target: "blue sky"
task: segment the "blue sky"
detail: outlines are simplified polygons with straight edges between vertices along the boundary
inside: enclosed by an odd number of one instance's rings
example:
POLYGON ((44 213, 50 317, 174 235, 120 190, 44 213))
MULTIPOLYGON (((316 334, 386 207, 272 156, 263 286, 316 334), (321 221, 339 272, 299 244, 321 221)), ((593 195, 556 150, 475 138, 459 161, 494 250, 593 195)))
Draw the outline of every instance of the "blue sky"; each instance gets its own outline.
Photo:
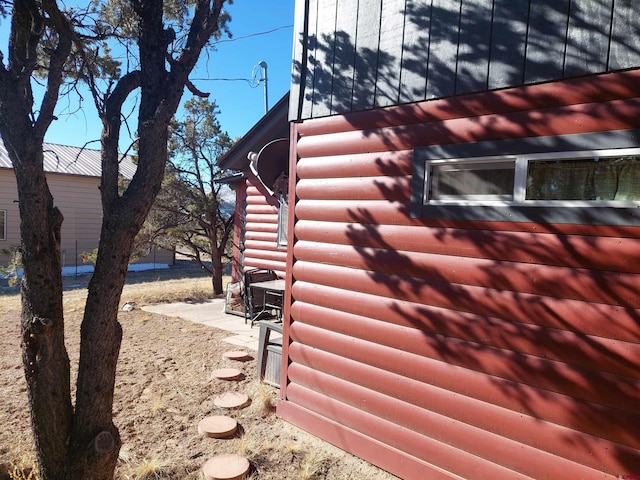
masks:
MULTIPOLYGON (((232 42, 224 36, 213 51, 202 55, 196 71, 191 74, 192 81, 201 91, 210 92, 210 99, 215 99, 220 109, 219 120, 223 129, 233 138, 243 136, 264 114, 264 82, 253 89, 247 81, 206 80, 211 79, 233 79, 237 78, 252 79, 253 68, 263 60, 267 65, 269 107, 273 106, 288 90, 290 85, 293 31, 294 0, 280 0, 269 2, 262 0, 234 0, 234 4, 226 6, 233 20, 229 24, 232 35, 232 42)), ((79 111, 77 99, 60 99, 57 111, 58 120, 53 123, 44 139, 48 142, 81 147, 90 141, 99 139, 101 127, 91 100, 87 95, 79 111)), ((6 54, 6 32, 9 26, 9 19, 3 19, 0 28, 2 35, 0 49, 6 54)), ((88 148, 99 148, 99 142, 89 143, 88 148)), ((183 101, 191 97, 188 91, 183 95, 183 101)), ((260 75, 262 69, 258 67, 260 75)))

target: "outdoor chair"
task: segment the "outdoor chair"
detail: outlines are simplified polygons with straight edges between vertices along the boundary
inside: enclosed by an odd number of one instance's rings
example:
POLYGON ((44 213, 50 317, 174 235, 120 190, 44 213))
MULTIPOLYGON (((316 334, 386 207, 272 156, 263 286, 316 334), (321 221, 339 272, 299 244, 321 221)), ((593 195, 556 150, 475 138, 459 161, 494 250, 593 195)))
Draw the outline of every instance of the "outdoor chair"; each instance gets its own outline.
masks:
POLYGON ((278 279, 277 275, 273 270, 263 269, 253 269, 245 272, 244 277, 245 322, 250 321, 252 326, 256 321, 264 319, 280 319, 282 314, 282 301, 283 297, 282 292, 255 287, 253 285, 260 282, 264 282, 278 279))

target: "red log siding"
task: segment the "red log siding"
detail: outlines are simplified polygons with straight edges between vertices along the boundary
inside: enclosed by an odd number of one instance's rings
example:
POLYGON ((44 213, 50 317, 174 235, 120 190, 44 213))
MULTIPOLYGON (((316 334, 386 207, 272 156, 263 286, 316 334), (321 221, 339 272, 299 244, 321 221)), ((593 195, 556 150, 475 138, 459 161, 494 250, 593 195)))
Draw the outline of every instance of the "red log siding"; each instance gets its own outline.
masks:
POLYGON ((337 115, 327 118, 307 120, 299 126, 299 133, 307 136, 361 130, 366 130, 402 126, 461 118, 478 117, 489 114, 506 114, 511 112, 528 111, 556 107, 560 97, 564 106, 598 102, 638 97, 639 70, 630 70, 623 72, 588 76, 560 82, 531 85, 515 88, 477 93, 449 98, 378 109, 379 110, 357 112, 347 115, 337 115))
MULTIPOLYGON (((460 478, 611 479, 640 472, 640 228, 636 227, 445 221, 409 218, 412 148, 429 144, 637 128, 639 99, 630 97, 624 82, 601 94, 581 80, 533 87, 466 98, 481 117, 450 119, 446 101, 426 102, 412 108, 421 112, 417 121, 407 120, 411 107, 398 107, 398 115, 408 123, 390 127, 395 110, 308 121, 298 125, 295 241, 293 245, 287 355, 283 363, 288 372, 277 411, 285 418, 405 478, 460 478), (495 97, 515 99, 507 110, 502 103, 486 103, 495 97), (525 91, 542 97, 519 96, 525 91), (554 92, 570 94, 566 101, 554 92)), ((638 72, 628 72, 607 78, 638 79, 638 72)), ((463 105, 454 99, 452 111, 463 105)))
POLYGON ((488 114, 477 117, 456 119, 403 126, 380 128, 375 133, 371 131, 352 131, 313 136, 303 136, 298 143, 298 153, 301 157, 351 154, 367 152, 384 152, 391 148, 400 150, 410 148, 417 145, 423 146, 530 137, 621 130, 637 125, 637 113, 640 106, 640 98, 636 98, 567 106, 504 114, 488 114))
POLYGON ((244 229, 244 247, 243 266, 244 270, 255 268, 264 268, 275 270, 280 276, 284 276, 287 255, 286 248, 277 246, 278 216, 278 201, 266 191, 255 177, 251 176, 246 181, 246 203, 244 229))

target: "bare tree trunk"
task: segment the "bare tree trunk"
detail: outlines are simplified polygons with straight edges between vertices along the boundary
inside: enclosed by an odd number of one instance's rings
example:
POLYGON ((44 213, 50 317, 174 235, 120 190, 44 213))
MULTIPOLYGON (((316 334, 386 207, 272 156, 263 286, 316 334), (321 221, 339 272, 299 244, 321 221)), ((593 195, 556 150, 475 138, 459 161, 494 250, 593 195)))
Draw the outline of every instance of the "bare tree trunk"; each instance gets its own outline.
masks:
POLYGON ((212 271, 212 282, 214 295, 219 295, 223 293, 223 266, 222 259, 224 258, 229 239, 229 235, 233 228, 233 216, 225 220, 220 217, 220 202, 216 193, 215 202, 209 206, 208 211, 209 224, 215 227, 210 229, 207 233, 211 253, 212 271))
POLYGON ((70 364, 64 341, 64 323, 62 293, 62 268, 60 250, 60 238, 63 215, 55 206, 44 172, 43 138, 52 120, 62 78, 62 70, 71 48, 71 32, 69 24, 59 11, 56 2, 49 0, 38 2, 15 0, 12 7, 9 58, 8 63, 0 62, 0 131, 16 175, 21 224, 20 228, 22 261, 24 269, 22 281, 21 346, 38 467, 43 480, 62 479, 64 474, 67 446, 73 415, 70 391, 70 364), (47 88, 39 107, 38 116, 33 115, 33 97, 31 87, 31 75, 38 63, 37 48, 46 24, 57 34, 57 44, 49 52, 47 88))
POLYGON ((96 267, 88 288, 88 295, 81 330, 80 362, 77 383, 76 412, 71 444, 67 479, 90 478, 94 480, 112 480, 121 444, 119 433, 112 420, 112 413, 117 363, 122 337, 122 329, 117 319, 121 294, 124 285, 133 236, 122 234, 117 230, 104 227, 100 245, 100 254, 97 260, 96 267))
POLYGON ((213 274, 212 277, 212 281, 213 291, 214 295, 219 295, 224 293, 223 288, 223 265, 220 258, 216 258, 215 255, 216 249, 212 247, 212 252, 214 252, 214 256, 212 256, 212 270, 213 274))
POLYGON ((61 70, 70 50, 71 39, 67 21, 62 18, 55 2, 44 0, 38 3, 25 0, 15 0, 12 5, 9 57, 8 63, 0 62, 0 131, 14 168, 17 184, 20 218, 21 251, 24 271, 22 281, 21 346, 38 467, 43 480, 62 479, 64 471, 73 413, 70 391, 70 364, 64 341, 64 327, 60 239, 63 216, 55 206, 46 179, 43 166, 44 156, 42 145, 45 132, 52 120, 61 80, 61 70), (32 114, 33 100, 30 79, 38 61, 37 46, 45 26, 44 9, 50 26, 58 32, 57 45, 50 51, 49 76, 46 81, 47 88, 36 119, 32 114))
POLYGON ((72 408, 70 394, 70 365, 64 341, 64 319, 63 315, 60 243, 60 233, 63 217, 59 210, 55 207, 42 170, 37 168, 43 157, 41 145, 16 154, 16 158, 29 161, 14 163, 18 183, 23 263, 21 328, 22 342, 22 356, 29 399, 33 431, 39 467, 45 479, 62 479, 67 451, 66 445, 72 422, 72 408))
POLYGON ((104 215, 95 270, 89 285, 87 301, 81 329, 81 344, 77 386, 75 419, 71 439, 67 480, 85 479, 98 480, 112 480, 121 444, 119 433, 112 420, 112 413, 117 364, 122 337, 122 329, 117 319, 121 294, 124 286, 130 255, 135 237, 142 225, 161 186, 167 154, 167 129, 169 117, 154 118, 152 114, 141 129, 139 170, 121 197, 117 190, 118 141, 119 121, 118 116, 102 118, 105 124, 102 142, 103 175, 101 189, 104 215))

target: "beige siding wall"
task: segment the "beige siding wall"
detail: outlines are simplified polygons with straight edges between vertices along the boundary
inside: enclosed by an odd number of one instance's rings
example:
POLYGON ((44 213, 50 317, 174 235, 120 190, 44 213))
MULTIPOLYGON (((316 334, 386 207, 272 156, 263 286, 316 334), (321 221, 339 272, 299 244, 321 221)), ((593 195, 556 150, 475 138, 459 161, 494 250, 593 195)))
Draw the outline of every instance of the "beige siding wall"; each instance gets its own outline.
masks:
MULTIPOLYGON (((99 188, 100 178, 74 175, 47 174, 48 182, 54 198, 55 205, 62 211, 64 218, 61 235, 61 248, 63 267, 71 267, 84 265, 79 256, 82 252, 90 252, 98 247, 102 217, 102 209, 99 188)), ((12 171, 7 169, 0 169, 0 210, 7 210, 7 240, 0 240, 0 250, 19 244, 20 240, 19 225, 18 197, 15 179, 12 171)), ((138 263, 174 264, 174 252, 163 250, 158 250, 149 256, 139 260, 138 263)), ((0 253, 0 264, 6 265, 8 258, 0 253)))
POLYGON ((94 177, 84 177, 49 174, 48 178, 49 186, 54 197, 55 204, 62 212, 65 219, 62 226, 61 250, 63 259, 63 267, 70 267, 83 264, 78 255, 83 252, 90 252, 97 247, 98 243, 102 218, 102 213, 99 189, 99 179, 94 177))
MULTIPOLYGON (((7 256, 2 254, 1 251, 19 243, 19 217, 17 200, 18 198, 15 178, 11 170, 0 169, 0 210, 6 211, 6 240, 0 239, 0 264, 6 266, 7 256)), ((0 231, 0 238, 2 238, 0 231)))

